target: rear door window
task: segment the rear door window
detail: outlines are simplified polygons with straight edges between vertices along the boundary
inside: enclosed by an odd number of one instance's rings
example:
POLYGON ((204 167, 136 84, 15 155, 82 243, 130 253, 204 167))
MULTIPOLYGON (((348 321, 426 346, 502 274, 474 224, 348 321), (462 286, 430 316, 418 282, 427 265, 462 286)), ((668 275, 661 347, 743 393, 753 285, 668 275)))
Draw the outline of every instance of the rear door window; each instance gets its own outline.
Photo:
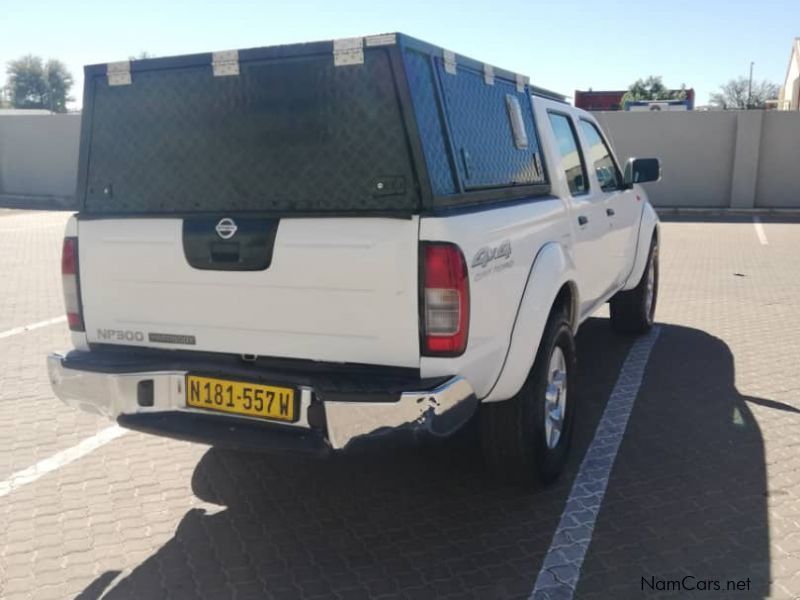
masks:
POLYGON ((572 121, 565 115, 552 112, 548 114, 550 123, 555 136, 561 160, 560 167, 565 173, 570 192, 573 196, 588 192, 588 185, 584 160, 577 139, 576 133, 572 121))
POLYGON ((611 191, 620 188, 622 178, 610 150, 596 126, 589 121, 581 120, 580 124, 581 132, 587 145, 586 152, 590 163, 594 169, 602 191, 611 191))

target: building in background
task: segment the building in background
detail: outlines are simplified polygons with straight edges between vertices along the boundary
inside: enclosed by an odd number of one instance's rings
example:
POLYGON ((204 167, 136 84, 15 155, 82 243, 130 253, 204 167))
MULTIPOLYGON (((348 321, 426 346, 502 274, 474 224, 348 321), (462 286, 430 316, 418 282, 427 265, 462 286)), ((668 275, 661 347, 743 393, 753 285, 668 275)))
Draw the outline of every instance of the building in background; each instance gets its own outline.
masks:
MULTIPOLYGON (((628 90, 616 91, 595 91, 591 90, 585 91, 576 90, 574 98, 575 106, 582 109, 592 111, 609 111, 626 110, 622 103, 622 98, 628 90)), ((687 98, 683 101, 677 101, 663 100, 644 103, 649 105, 664 105, 669 104, 673 106, 668 107, 661 106, 652 110, 694 110, 695 94, 693 87, 685 90, 687 98), (679 108, 673 107, 675 102, 682 104, 679 108)), ((643 108, 641 102, 629 103, 630 106, 637 105, 636 110, 650 110, 650 106, 643 108)))
POLYGON ((630 101, 626 103, 625 110, 632 111, 684 111, 689 110, 689 105, 688 100, 656 100, 654 101, 630 101))
POLYGON ((800 37, 793 40, 791 53, 785 81, 781 89, 778 104, 778 110, 800 110, 800 37))

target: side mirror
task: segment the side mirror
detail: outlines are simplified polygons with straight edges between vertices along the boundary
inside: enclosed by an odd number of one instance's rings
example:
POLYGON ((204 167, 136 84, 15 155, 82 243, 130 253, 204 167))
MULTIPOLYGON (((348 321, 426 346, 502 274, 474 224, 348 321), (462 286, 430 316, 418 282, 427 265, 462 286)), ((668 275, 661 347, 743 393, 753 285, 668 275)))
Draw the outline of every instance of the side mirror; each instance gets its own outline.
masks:
POLYGON ((661 180, 661 168, 659 159, 655 158, 630 158, 625 167, 623 182, 625 187, 630 188, 635 183, 655 182, 661 180))

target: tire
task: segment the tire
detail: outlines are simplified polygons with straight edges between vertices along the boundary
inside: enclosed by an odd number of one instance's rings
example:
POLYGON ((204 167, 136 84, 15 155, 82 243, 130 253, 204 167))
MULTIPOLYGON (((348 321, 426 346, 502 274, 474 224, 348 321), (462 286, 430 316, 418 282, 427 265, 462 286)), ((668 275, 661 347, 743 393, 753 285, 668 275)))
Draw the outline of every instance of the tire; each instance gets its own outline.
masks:
POLYGON ((503 481, 526 486, 543 486, 555 480, 563 470, 571 441, 575 408, 574 401, 576 356, 575 345, 570 323, 565 310, 555 309, 548 319, 533 366, 524 385, 517 395, 509 400, 482 405, 480 416, 481 443, 485 460, 489 469, 503 481), (553 433, 554 428, 545 423, 546 415, 555 416, 556 411, 549 410, 548 396, 560 406, 561 424, 559 436, 553 433))
POLYGON ((658 245, 655 236, 651 242, 646 267, 637 286, 631 290, 618 292, 610 301, 610 309, 611 325, 614 330, 624 333, 642 334, 650 330, 653 325, 658 293, 659 274, 658 245))

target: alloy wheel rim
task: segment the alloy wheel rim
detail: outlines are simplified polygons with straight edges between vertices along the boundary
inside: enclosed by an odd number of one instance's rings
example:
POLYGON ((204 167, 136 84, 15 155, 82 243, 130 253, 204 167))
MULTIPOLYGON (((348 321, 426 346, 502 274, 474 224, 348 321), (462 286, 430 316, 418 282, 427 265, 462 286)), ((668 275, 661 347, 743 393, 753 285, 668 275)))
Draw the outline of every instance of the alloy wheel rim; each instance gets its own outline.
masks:
POLYGON ((566 359, 563 351, 559 346, 555 346, 551 355, 549 363, 547 383, 545 394, 545 409, 544 414, 545 436, 548 449, 554 449, 558 444, 562 435, 565 420, 567 404, 567 374, 566 359))

